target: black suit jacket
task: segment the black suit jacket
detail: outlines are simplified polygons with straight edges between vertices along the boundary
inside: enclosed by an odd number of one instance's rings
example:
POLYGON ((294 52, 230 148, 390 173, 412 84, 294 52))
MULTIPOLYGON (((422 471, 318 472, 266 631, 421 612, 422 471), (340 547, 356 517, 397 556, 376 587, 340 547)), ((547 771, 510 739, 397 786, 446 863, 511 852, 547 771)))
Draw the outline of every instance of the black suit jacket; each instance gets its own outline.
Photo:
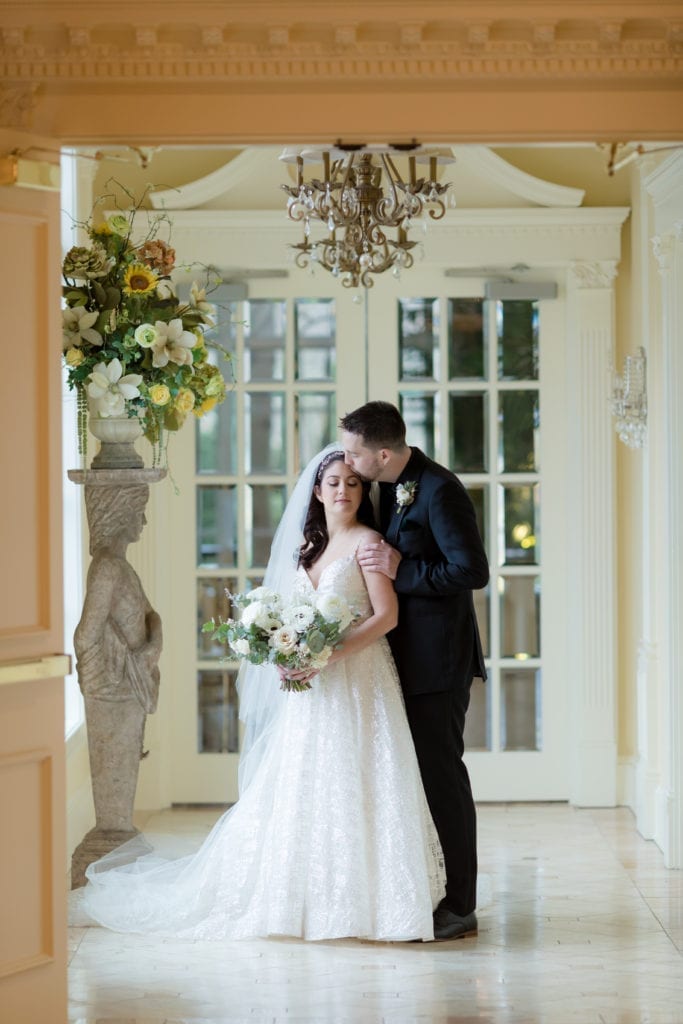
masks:
POLYGON ((489 578, 488 562, 478 529, 473 505, 462 484, 455 475, 413 447, 411 457, 397 483, 415 481, 414 501, 398 510, 394 485, 381 484, 382 531, 387 539, 402 555, 395 584, 399 600, 399 619, 397 627, 388 636, 404 692, 408 695, 446 691, 458 686, 469 686, 474 675, 486 679, 486 674, 471 590, 485 587, 489 578))

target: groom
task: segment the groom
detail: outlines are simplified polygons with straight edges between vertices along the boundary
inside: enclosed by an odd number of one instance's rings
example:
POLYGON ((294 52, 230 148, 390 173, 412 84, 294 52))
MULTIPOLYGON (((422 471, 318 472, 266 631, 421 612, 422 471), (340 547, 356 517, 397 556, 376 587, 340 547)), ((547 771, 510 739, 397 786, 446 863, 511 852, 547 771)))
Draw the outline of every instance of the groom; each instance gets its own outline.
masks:
POLYGON ((489 578, 488 565, 471 501, 458 477, 406 443, 406 426, 397 408, 387 402, 373 401, 344 416, 340 421, 346 463, 365 479, 380 482, 380 528, 387 541, 366 546, 358 556, 363 567, 394 578, 399 601, 399 622, 389 639, 398 670, 427 799, 442 846, 446 871, 446 894, 434 913, 434 939, 445 940, 476 934, 476 815, 469 778, 463 759, 463 734, 473 676, 486 676, 471 590, 485 587, 489 578))

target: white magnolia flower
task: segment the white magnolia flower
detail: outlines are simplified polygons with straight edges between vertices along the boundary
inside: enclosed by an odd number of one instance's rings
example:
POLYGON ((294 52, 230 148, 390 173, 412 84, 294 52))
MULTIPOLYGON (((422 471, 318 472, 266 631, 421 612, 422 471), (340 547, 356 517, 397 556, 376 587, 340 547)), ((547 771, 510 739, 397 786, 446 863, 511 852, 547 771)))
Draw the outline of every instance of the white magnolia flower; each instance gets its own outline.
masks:
POLYGON ((298 632, 303 632, 313 623, 315 616, 315 610, 311 605, 305 604, 298 604, 286 609, 283 617, 286 624, 296 628, 298 632))
POLYGON ((78 346, 84 341, 98 346, 103 344, 103 339, 100 333, 93 328, 93 324, 98 320, 98 312, 88 312, 83 305, 71 308, 62 309, 63 325, 63 345, 65 350, 73 346, 78 346))
POLYGON ((285 654, 290 654, 297 648, 297 631, 284 625, 272 634, 269 642, 272 647, 279 652, 285 654))
POLYGON ((248 639, 244 638, 239 638, 230 644, 231 648, 238 654, 244 656, 248 656, 251 649, 248 639))
POLYGON ((316 603, 317 609, 326 621, 338 622, 342 631, 350 624, 352 617, 348 604, 343 598, 335 594, 322 594, 317 598, 316 603))
POLYGON ((193 366, 192 350, 197 344, 197 338, 195 334, 184 330, 181 318, 176 318, 167 323, 158 320, 155 325, 157 338, 152 346, 153 356, 153 366, 158 367, 165 367, 170 361, 180 365, 193 366))
POLYGON ((206 325, 211 327, 215 326, 216 306, 206 300, 206 288, 201 288, 196 281, 192 283, 190 291, 190 305, 202 315, 203 320, 206 325))
POLYGON ((90 382, 87 388, 88 394, 94 401, 95 409, 102 418, 123 416, 125 412, 125 402, 140 396, 139 386, 143 378, 138 374, 130 374, 122 376, 123 370, 122 363, 115 357, 107 365, 103 362, 96 365, 88 378, 90 382))
POLYGON ((171 282, 163 280, 157 284, 156 291, 157 297, 161 300, 171 299, 176 297, 176 293, 171 282))

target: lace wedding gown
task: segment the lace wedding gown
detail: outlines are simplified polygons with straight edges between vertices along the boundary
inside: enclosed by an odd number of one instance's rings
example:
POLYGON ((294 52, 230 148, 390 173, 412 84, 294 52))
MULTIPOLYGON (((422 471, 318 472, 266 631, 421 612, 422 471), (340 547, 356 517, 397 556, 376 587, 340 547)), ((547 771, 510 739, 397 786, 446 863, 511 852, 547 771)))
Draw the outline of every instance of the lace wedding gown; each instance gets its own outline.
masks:
MULTIPOLYGON (((385 638, 323 670, 308 691, 286 695, 284 709, 258 769, 236 805, 221 818, 196 854, 168 862, 153 854, 116 867, 117 851, 88 869, 89 882, 80 900, 87 919, 115 930, 152 933, 202 940, 278 935, 295 936, 313 940, 354 937, 382 940, 433 939, 432 911, 444 893, 442 854, 424 795, 395 668, 385 638)), ((372 610, 360 568, 354 555, 329 563, 320 578, 318 591, 340 594, 364 617, 372 610)), ((298 586, 313 587, 304 569, 299 569, 298 586)))

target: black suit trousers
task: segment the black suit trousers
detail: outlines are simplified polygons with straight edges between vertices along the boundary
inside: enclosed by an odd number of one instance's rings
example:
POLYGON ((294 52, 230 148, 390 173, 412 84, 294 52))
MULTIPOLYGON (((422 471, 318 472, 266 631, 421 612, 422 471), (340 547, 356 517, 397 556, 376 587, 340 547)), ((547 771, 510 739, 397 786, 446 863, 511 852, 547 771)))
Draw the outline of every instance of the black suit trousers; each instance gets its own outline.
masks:
POLYGON ((409 696, 405 698, 407 715, 415 747, 428 804, 441 842, 446 867, 446 906, 455 913, 464 916, 476 908, 477 853, 476 848, 476 812, 468 772, 463 760, 464 746, 463 735, 471 681, 448 691, 409 696))

